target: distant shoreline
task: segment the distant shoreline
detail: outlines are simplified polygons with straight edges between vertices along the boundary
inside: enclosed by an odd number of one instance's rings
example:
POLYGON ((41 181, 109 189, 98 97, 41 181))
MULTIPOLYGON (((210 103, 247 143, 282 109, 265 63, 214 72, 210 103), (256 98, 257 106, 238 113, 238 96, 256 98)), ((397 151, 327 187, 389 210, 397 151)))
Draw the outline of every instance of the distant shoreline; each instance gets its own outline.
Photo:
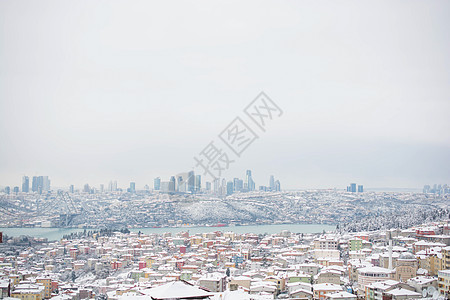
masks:
MULTIPOLYGON (((150 228, 128 228, 132 232, 139 232, 146 234, 160 234, 168 232, 175 233, 187 231, 191 234, 219 231, 231 231, 239 234, 246 233, 262 234, 266 233, 270 234, 279 233, 284 230, 287 230, 294 233, 319 233, 324 231, 334 231, 337 227, 334 225, 320 224, 271 224, 267 225, 251 225, 235 226, 213 227, 204 226, 192 227, 172 227, 150 228)), ((23 235, 39 238, 47 238, 49 241, 54 240, 59 240, 65 235, 78 232, 82 232, 86 229, 74 228, 42 228, 36 227, 32 228, 26 227, 10 227, 6 228, 2 227, 0 231, 11 237, 15 237, 23 235)), ((92 228, 85 231, 93 231, 100 230, 100 228, 96 229, 92 228)))

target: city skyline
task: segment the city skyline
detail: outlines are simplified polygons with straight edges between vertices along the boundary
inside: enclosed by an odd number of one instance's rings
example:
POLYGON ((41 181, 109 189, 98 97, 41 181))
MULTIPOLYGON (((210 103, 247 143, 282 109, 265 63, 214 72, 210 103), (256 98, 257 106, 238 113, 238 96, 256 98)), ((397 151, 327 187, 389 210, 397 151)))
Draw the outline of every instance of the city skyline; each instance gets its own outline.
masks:
MULTIPOLYGON (((72 184, 67 187, 55 187, 51 190, 49 176, 33 176, 30 184, 30 176, 23 176, 21 185, 0 186, 4 190, 0 190, 8 194, 12 192, 16 194, 20 192, 27 193, 31 191, 40 193, 44 191, 57 190, 67 190, 71 193, 78 191, 90 192, 93 191, 102 193, 106 191, 124 191, 134 193, 137 191, 158 191, 167 193, 170 192, 188 192, 192 193, 205 192, 210 192, 229 195, 237 191, 239 192, 258 191, 281 191, 281 184, 279 179, 275 180, 274 174, 269 176, 268 185, 256 184, 252 178, 251 170, 247 170, 244 179, 237 177, 229 178, 220 178, 210 181, 206 181, 201 174, 196 174, 192 171, 185 173, 178 174, 169 178, 168 181, 162 181, 160 176, 153 178, 153 185, 148 183, 136 187, 136 182, 130 181, 122 186, 118 184, 117 180, 109 180, 107 187, 104 182, 97 185, 86 183, 78 187, 72 184), (247 179, 249 173, 253 184, 249 190, 248 182, 244 183, 247 179), (174 180, 172 190, 169 191, 170 180, 174 180), (193 178, 190 184, 186 185, 186 179, 193 178), (183 186, 183 190, 180 190, 180 186, 183 186), (231 183, 231 193, 229 191, 231 183)), ((445 183, 435 183, 431 185, 425 184, 422 189, 423 194, 431 193, 446 194, 449 192, 449 185, 445 183)), ((363 184, 351 183, 344 188, 339 187, 339 189, 354 193, 363 193, 366 189, 363 184)), ((420 191, 419 187, 408 189, 412 191, 420 191)), ((370 187, 368 188, 373 191, 383 189, 370 187)), ((402 188, 394 188, 391 190, 402 190, 402 188)), ((284 189, 292 191, 297 189, 284 189)), ((387 192, 391 188, 385 188, 387 192)))
MULTIPOLYGON (((212 191, 211 186, 217 182, 224 181, 227 185, 231 182, 233 191, 253 191, 257 190, 270 191, 280 191, 280 181, 275 179, 274 175, 269 175, 268 184, 262 184, 256 185, 252 177, 251 170, 246 170, 245 180, 235 177, 229 180, 224 177, 208 181, 200 174, 196 174, 192 171, 181 173, 174 176, 170 176, 167 181, 162 181, 160 176, 153 178, 153 190, 157 191, 162 190, 161 186, 165 186, 166 190, 172 180, 174 181, 171 192, 188 192, 192 193, 201 191, 212 191)), ((51 191, 49 176, 33 176, 31 186, 30 185, 30 176, 23 175, 21 188, 14 184, 10 186, 0 186, 3 188, 17 188, 17 192, 36 192, 51 191)), ((136 182, 129 180, 129 187, 123 187, 118 184, 117 180, 109 180, 106 189, 104 182, 97 185, 93 185, 89 183, 82 184, 79 189, 88 192, 95 189, 101 192, 106 191, 113 191, 124 190, 130 192, 135 192, 138 190, 150 190, 149 183, 144 183, 142 189, 138 186, 136 189, 136 182)), ((78 188, 71 184, 67 187, 55 187, 54 190, 68 190, 73 193, 78 188)))
POLYGON ((288 299, 322 300, 395 299, 448 299, 450 294, 450 50, 450 0, 315 1, 218 0, 127 1, 2 0, 0 10, 0 299, 100 300, 159 299, 249 300, 288 299))
MULTIPOLYGON (((52 190, 70 190, 74 189, 83 190, 87 185, 100 191, 128 190, 131 186, 129 185, 133 183, 133 190, 159 190, 154 188, 158 184, 160 188, 162 182, 168 182, 162 179, 162 176, 158 176, 149 181, 141 182, 136 185, 136 181, 131 180, 120 182, 114 179, 105 180, 99 183, 93 184, 89 182, 85 182, 78 185, 72 183, 66 186, 54 186, 52 183, 52 190), (156 183, 157 179, 160 182, 156 183)), ((417 191, 421 190, 425 193, 435 190, 448 187, 448 184, 444 182, 438 182, 431 185, 428 183, 413 187, 374 187, 369 185, 352 183, 340 187, 332 186, 317 189, 327 189, 334 188, 344 190, 351 192, 362 192, 363 189, 376 190, 406 190, 417 191)), ((44 191, 50 191, 50 176, 30 176, 24 175, 20 184, 18 182, 8 185, 2 185, 0 182, 0 188, 4 189, 8 187, 12 190, 16 187, 22 192, 38 191, 38 185, 42 185, 41 188, 44 191), (43 182, 37 183, 40 181, 46 180, 46 187, 43 189, 43 182), (36 187, 33 189, 33 183, 30 179, 35 181, 36 187)), ((195 174, 194 179, 196 188, 199 183, 202 189, 208 190, 208 186, 212 187, 215 180, 204 180, 208 177, 200 174, 195 174)), ((269 175, 267 182, 263 185, 263 181, 257 183, 253 181, 254 186, 254 190, 258 190, 262 185, 270 190, 277 184, 280 184, 280 179, 274 180, 274 175, 269 175)), ((241 183, 244 187, 245 173, 242 178, 233 176, 219 178, 219 180, 226 180, 226 182, 232 182, 236 187, 236 180, 240 179, 241 183)), ((295 190, 314 189, 316 188, 299 188, 295 189, 283 188, 285 190, 295 190)), ((170 176, 166 178, 170 181, 170 177, 177 177, 175 176, 170 176)))

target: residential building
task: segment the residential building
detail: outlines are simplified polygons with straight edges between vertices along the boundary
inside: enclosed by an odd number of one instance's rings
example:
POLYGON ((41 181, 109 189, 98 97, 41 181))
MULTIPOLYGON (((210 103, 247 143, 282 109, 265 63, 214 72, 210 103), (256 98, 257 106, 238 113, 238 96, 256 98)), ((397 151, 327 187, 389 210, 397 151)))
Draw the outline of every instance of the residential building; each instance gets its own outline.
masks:
POLYGON ((20 284, 16 286, 15 286, 14 290, 11 293, 11 297, 20 299, 25 300, 43 300, 45 297, 45 288, 43 285, 33 284, 20 284))
POLYGON ((226 275, 221 274, 217 273, 212 273, 214 274, 208 274, 203 277, 199 279, 199 286, 205 288, 209 291, 214 292, 222 292, 226 290, 227 284, 227 279, 226 275))
POLYGON ((363 244, 363 240, 359 238, 352 238, 354 239, 350 239, 348 243, 349 245, 349 250, 352 251, 358 251, 362 249, 363 244))
POLYGON ((342 289, 340 285, 333 284, 327 283, 322 283, 320 284, 314 284, 313 287, 314 299, 326 299, 326 295, 342 291, 342 289))
POLYGON ((450 294, 450 269, 448 269, 444 270, 438 271, 438 287, 439 293, 441 296, 448 297, 450 294))
POLYGON ((353 300, 357 299, 357 296, 348 292, 342 291, 343 292, 339 292, 327 294, 325 295, 327 300, 353 300))
POLYGON ((358 270, 358 294, 362 295, 366 294, 367 295, 365 290, 368 285, 375 282, 385 281, 389 279, 393 278, 393 271, 385 268, 377 267, 364 267, 359 269, 358 270))

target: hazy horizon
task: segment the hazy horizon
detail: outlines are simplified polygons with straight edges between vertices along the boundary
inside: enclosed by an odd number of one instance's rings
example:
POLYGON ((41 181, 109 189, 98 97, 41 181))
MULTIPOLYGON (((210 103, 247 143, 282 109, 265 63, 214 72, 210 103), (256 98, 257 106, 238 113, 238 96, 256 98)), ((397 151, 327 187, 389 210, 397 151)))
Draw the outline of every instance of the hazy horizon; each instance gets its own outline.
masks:
POLYGON ((48 175, 53 187, 108 184, 109 180, 117 180, 120 187, 127 187, 131 180, 141 189, 147 183, 152 189, 155 176, 167 181, 170 176, 194 168, 194 157, 237 116, 244 116, 243 109, 263 90, 283 111, 283 115, 269 124, 265 133, 258 131, 259 137, 224 174, 225 179, 244 178, 246 169, 252 170, 256 185, 268 185, 270 174, 281 181, 281 189, 320 188, 343 188, 351 182, 374 188, 380 187, 419 188, 426 184, 450 184, 450 98, 450 40, 448 36, 450 3, 446 1, 380 1, 368 3, 348 1, 252 1, 246 2, 184 1, 160 2, 138 1, 71 1, 0 1, 0 186, 21 186, 21 176, 48 175))

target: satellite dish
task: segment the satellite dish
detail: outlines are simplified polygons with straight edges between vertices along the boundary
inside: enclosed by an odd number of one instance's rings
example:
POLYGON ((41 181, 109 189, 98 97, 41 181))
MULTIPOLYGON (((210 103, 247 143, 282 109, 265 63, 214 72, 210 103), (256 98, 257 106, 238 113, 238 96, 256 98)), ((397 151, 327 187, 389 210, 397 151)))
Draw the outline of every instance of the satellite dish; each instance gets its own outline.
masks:
POLYGON ((427 289, 428 296, 433 296, 434 299, 438 296, 434 297, 436 292, 438 291, 434 288, 436 287, 431 286, 430 285, 427 289))
POLYGON ((427 295, 427 291, 425 288, 422 292, 423 299, 424 297, 425 299, 427 295))
MULTIPOLYGON (((435 299, 439 299, 440 297, 439 292, 437 291, 435 291, 432 296, 434 300, 435 299)), ((443 300, 443 297, 442 298, 443 300)))

